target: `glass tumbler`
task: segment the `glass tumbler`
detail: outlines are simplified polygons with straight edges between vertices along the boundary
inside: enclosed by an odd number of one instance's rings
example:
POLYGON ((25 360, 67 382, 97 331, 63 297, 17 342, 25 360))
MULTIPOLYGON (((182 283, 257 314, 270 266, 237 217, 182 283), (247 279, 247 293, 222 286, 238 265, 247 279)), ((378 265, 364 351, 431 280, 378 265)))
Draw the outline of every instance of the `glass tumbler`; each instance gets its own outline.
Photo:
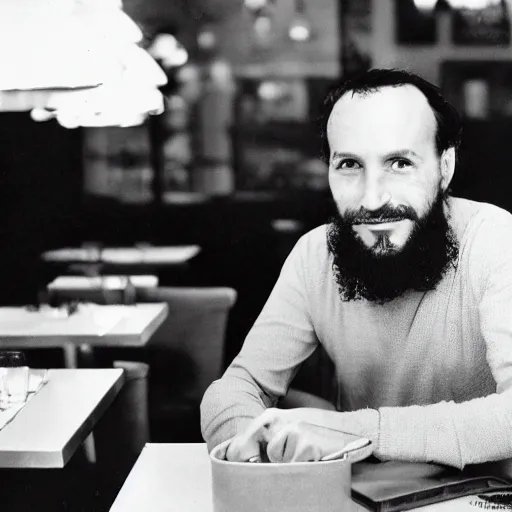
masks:
POLYGON ((29 367, 27 366, 24 353, 20 351, 0 351, 0 409, 4 409, 13 405, 17 405, 23 403, 27 400, 29 383, 29 367))

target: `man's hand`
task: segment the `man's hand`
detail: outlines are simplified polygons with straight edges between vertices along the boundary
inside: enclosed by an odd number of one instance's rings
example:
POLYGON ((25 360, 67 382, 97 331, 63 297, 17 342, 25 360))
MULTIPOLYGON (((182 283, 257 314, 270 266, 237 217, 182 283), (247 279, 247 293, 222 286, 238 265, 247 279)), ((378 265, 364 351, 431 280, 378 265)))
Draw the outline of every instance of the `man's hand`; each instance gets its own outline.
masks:
POLYGON ((284 410, 269 408, 250 424, 246 431, 233 438, 226 451, 225 458, 230 461, 245 462, 285 462, 318 461, 343 449, 345 445, 356 437, 349 434, 344 433, 309 422, 308 419, 313 420, 318 411, 311 409, 292 409, 284 410))

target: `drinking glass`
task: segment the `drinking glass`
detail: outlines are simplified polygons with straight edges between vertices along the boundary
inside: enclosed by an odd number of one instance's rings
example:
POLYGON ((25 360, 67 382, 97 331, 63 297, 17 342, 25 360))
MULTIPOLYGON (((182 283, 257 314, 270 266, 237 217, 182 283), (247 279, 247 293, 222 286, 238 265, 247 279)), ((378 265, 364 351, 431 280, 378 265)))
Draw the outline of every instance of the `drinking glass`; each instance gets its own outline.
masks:
POLYGON ((12 405, 20 404, 25 402, 28 396, 29 378, 29 367, 27 366, 24 353, 20 351, 0 351, 0 408, 5 409, 12 405))

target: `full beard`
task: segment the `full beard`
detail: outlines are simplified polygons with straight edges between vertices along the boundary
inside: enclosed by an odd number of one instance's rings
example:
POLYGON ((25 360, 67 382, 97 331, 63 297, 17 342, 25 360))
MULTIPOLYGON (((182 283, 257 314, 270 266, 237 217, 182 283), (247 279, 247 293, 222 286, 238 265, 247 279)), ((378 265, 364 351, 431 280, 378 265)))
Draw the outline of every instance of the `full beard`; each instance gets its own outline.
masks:
POLYGON ((350 213, 342 216, 338 215, 332 219, 327 232, 328 249, 333 256, 333 268, 340 295, 343 301, 359 300, 363 299, 382 304, 395 299, 409 290, 420 291, 434 290, 451 265, 455 266, 458 255, 458 243, 449 223, 443 207, 446 197, 440 190, 428 213, 419 219, 412 210, 399 207, 395 209, 385 208, 383 212, 350 213), (412 232, 402 249, 395 247, 391 242, 387 234, 380 235, 375 245, 370 248, 364 244, 354 230, 353 225, 365 219, 381 218, 401 220, 408 217, 415 223, 412 232))

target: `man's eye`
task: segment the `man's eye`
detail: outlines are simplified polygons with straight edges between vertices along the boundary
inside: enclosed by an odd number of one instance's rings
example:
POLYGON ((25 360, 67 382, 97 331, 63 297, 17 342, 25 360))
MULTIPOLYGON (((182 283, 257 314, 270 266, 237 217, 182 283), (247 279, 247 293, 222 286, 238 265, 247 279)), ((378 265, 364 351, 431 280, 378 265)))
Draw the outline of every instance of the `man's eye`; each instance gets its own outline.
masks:
POLYGON ((359 169, 362 167, 361 166, 356 160, 352 159, 345 159, 339 163, 337 167, 338 169, 349 170, 354 170, 359 169))
POLYGON ((391 165, 392 170, 399 171, 403 171, 408 169, 412 167, 412 163, 409 161, 405 159, 399 158, 395 158, 397 159, 392 160, 391 165))

